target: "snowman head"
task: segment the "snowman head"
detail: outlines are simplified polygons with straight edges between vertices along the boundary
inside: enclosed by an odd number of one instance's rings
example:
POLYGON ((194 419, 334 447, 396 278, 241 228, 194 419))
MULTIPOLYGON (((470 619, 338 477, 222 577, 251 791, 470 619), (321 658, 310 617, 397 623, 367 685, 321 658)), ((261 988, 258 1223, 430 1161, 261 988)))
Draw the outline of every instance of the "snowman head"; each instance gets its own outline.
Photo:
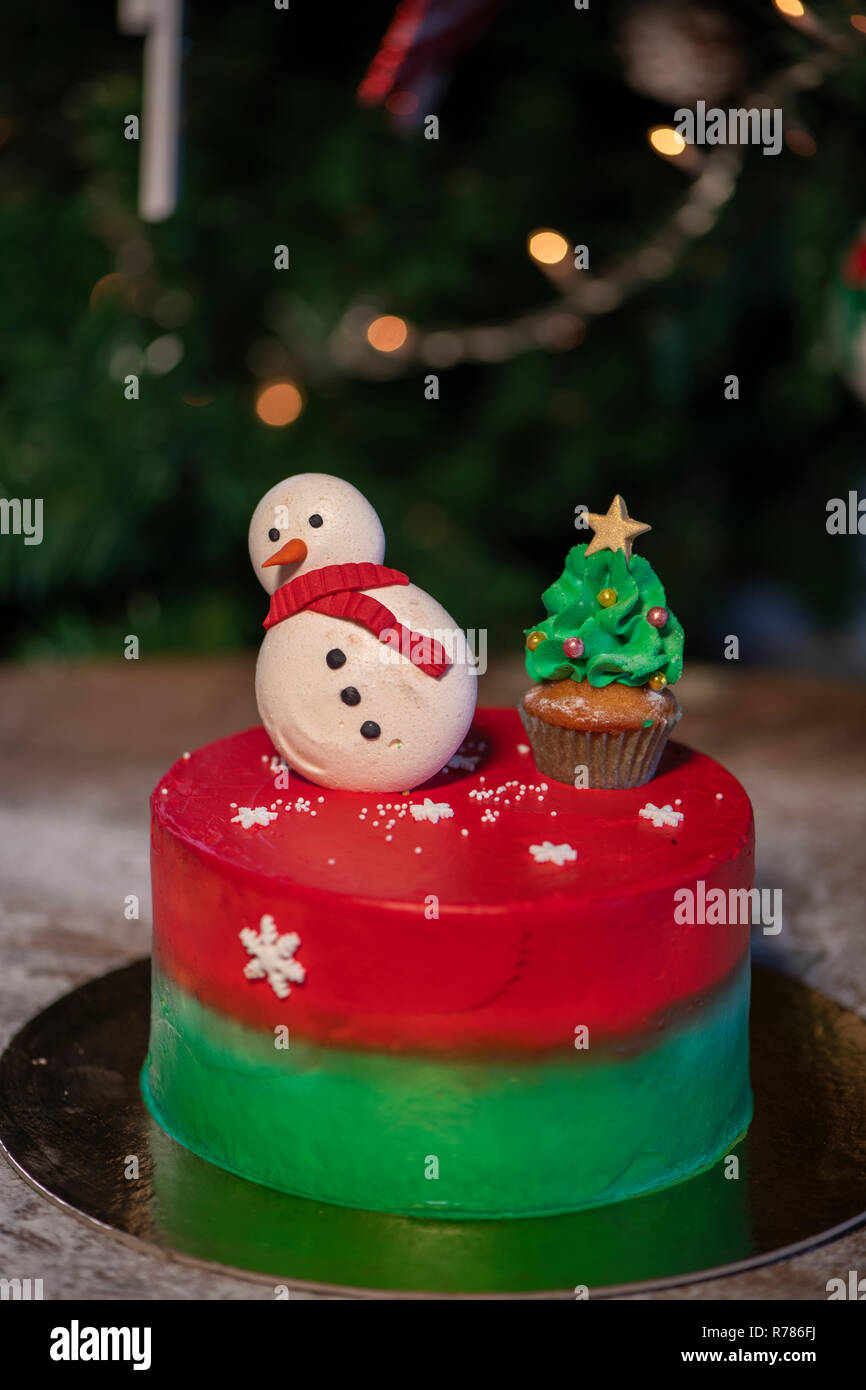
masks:
POLYGON ((268 594, 296 576, 326 565, 350 562, 380 564, 384 556, 385 542, 383 529, 375 510, 359 491, 346 481, 326 474, 306 473, 287 478, 270 489, 259 502, 252 516, 249 533, 249 551, 254 570, 268 594))

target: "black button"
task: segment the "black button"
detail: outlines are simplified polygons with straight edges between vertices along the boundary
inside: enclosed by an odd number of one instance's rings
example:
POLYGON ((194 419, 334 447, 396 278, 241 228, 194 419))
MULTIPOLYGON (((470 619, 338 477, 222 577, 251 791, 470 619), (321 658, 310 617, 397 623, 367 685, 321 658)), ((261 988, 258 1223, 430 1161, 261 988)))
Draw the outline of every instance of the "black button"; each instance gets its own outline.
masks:
POLYGON ((308 518, 310 526, 317 528, 323 526, 323 519, 321 515, 317 514, 313 514, 308 518))
POLYGON ((359 704, 361 700, 360 692, 355 687, 346 687, 340 693, 341 698, 344 703, 350 706, 355 706, 359 704))
POLYGON ((339 649, 330 649, 326 656, 326 662, 329 668, 333 670, 337 670, 345 664, 346 658, 345 654, 339 649))
POLYGON ((268 539, 272 542, 277 542, 280 538, 280 532, 277 528, 271 527, 268 533, 268 539))
POLYGON ((360 731, 362 736, 367 739, 375 739, 381 736, 381 730, 379 725, 373 721, 365 721, 362 725, 360 731))

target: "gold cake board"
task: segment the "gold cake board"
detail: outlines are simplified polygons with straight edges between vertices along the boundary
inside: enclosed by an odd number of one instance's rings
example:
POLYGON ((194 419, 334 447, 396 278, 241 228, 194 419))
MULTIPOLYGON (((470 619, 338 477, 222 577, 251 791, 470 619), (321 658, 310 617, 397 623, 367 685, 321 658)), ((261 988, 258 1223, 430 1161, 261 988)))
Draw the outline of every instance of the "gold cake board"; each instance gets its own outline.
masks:
POLYGON ((691 1180, 644 1197, 566 1216, 510 1221, 434 1221, 352 1210, 296 1198, 242 1180, 199 1159, 158 1130, 141 1101, 137 1078, 146 1049, 149 1013, 149 962, 141 961, 77 988, 37 1015, 17 1034, 0 1060, 0 1147, 11 1165, 40 1193, 109 1234, 170 1258, 218 1268, 268 1287, 361 1297, 573 1298, 586 1285, 594 1298, 650 1291, 713 1278, 782 1259, 834 1238, 866 1220, 866 1022, 816 991, 761 966, 754 969, 751 1038, 755 1120, 738 1149, 740 1179, 725 1179, 721 1163, 691 1180))

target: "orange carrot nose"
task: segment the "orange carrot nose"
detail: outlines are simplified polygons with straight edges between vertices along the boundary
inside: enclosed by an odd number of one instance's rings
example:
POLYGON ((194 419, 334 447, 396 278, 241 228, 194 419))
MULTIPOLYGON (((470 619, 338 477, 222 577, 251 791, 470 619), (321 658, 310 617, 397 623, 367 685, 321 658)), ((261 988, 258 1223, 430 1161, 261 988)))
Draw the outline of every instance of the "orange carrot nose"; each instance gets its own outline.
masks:
POLYGON ((305 559, 308 553, 307 545, 301 538, 293 538, 262 563, 262 567, 291 564, 305 559))

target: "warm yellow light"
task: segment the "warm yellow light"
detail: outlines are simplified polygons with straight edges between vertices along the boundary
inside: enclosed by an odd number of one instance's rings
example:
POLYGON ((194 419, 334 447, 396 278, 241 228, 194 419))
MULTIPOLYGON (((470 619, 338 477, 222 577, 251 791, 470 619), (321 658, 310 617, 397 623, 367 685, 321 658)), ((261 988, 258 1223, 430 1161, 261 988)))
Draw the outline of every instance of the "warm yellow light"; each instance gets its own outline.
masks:
POLYGON ((256 413, 263 422, 271 426, 280 427, 291 423, 297 419, 302 411, 304 403, 301 392, 295 384, 289 381, 273 382, 261 390, 256 400, 256 413))
POLYGON ((796 18, 802 17, 805 12, 805 7, 800 0, 774 0, 775 7, 783 14, 789 17, 796 18))
POLYGON ((659 126, 651 129, 648 133, 649 142, 658 153, 670 157, 676 157, 683 153, 686 147, 686 143, 682 136, 673 128, 665 126, 659 126))
POLYGON ((552 265, 557 264, 563 260, 568 253, 568 243, 562 235, 550 229, 541 229, 531 234, 528 239, 528 249, 530 256, 541 264, 552 265))
POLYGON ((859 14, 855 14, 850 17, 850 23, 858 32, 866 34, 866 16, 859 14))
POLYGON ((398 316, 386 315, 378 318, 369 324, 367 331, 367 337, 371 346, 378 351, 387 353, 396 351, 405 344, 408 334, 408 327, 404 320, 398 316))

